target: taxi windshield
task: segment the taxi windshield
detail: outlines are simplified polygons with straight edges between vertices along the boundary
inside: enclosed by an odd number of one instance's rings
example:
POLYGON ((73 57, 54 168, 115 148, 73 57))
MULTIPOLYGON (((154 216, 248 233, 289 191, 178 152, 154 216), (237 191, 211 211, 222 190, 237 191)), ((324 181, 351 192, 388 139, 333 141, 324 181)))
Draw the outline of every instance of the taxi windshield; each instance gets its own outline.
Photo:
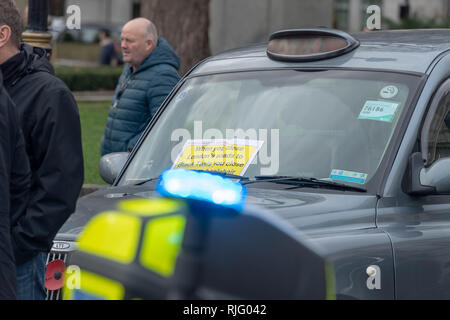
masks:
POLYGON ((351 70, 285 70, 254 71, 198 76, 187 79, 173 97, 147 135, 119 181, 119 185, 134 184, 157 177, 166 169, 177 168, 221 172, 250 178, 284 176, 306 177, 352 184, 364 185, 375 175, 394 133, 405 107, 409 104, 420 80, 418 76, 388 72, 375 72, 351 70))

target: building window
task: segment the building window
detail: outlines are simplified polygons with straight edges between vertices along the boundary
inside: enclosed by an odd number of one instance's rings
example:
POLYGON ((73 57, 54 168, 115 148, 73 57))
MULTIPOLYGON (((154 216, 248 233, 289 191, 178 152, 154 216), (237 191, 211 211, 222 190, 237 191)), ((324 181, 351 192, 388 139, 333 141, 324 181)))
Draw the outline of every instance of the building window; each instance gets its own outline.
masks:
POLYGON ((335 0, 334 17, 335 15, 334 28, 342 30, 348 30, 349 26, 349 21, 348 23, 349 15, 349 0, 335 0))

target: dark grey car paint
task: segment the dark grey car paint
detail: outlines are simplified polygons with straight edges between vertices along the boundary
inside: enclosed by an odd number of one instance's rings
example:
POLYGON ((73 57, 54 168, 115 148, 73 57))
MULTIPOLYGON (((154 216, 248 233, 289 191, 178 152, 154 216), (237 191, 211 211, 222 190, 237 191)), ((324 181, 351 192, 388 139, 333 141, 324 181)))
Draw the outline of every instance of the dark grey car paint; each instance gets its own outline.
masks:
MULTIPOLYGON (((258 46, 226 53, 207 60, 196 68, 190 75, 215 72, 283 67, 363 68, 429 74, 429 78, 422 92, 391 169, 386 172, 387 178, 382 194, 362 194, 346 192, 328 192, 324 190, 299 189, 294 191, 280 190, 279 186, 273 188, 253 186, 249 188, 249 202, 269 209, 272 214, 294 225, 300 234, 308 236, 335 267, 337 297, 344 299, 369 299, 450 298, 450 196, 411 197, 402 190, 402 183, 409 157, 417 140, 421 122, 433 92, 443 80, 450 76, 450 42, 450 30, 420 32, 417 38, 402 32, 380 32, 375 35, 365 34, 360 36, 361 44, 360 48, 342 57, 310 63, 285 63, 268 60, 265 54, 265 46, 258 46), (379 267, 381 284, 380 288, 369 289, 367 285, 368 275, 366 271, 371 264, 379 267)), ((156 196, 152 184, 141 186, 110 187, 87 196, 79 201, 77 209, 58 235, 59 239, 74 240, 85 224, 94 214, 114 208, 117 201, 129 198, 156 196)))
POLYGON ((435 64, 413 114, 387 181, 384 193, 378 204, 377 213, 377 226, 388 233, 392 240, 395 262, 396 298, 401 299, 450 299, 450 195, 423 196, 409 196, 402 188, 403 175, 406 169, 409 156, 413 151, 414 146, 420 133, 421 124, 426 114, 427 108, 435 92, 441 83, 450 77, 450 55, 447 54, 435 64))

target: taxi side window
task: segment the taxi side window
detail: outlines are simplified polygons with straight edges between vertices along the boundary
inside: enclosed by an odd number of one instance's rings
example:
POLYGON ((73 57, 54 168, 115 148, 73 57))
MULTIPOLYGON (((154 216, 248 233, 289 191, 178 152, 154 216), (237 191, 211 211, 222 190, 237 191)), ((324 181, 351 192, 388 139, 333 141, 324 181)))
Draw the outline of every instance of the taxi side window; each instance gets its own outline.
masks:
POLYGON ((448 94, 446 99, 447 103, 447 110, 445 118, 440 130, 439 133, 436 146, 436 157, 437 159, 441 158, 450 157, 450 109, 449 111, 450 105, 450 94, 448 94))
POLYGON ((425 141, 426 145, 424 145, 426 153, 426 166, 432 165, 435 162, 442 158, 450 157, 450 80, 447 80, 441 88, 437 92, 430 108, 429 114, 424 124, 425 134, 425 141))

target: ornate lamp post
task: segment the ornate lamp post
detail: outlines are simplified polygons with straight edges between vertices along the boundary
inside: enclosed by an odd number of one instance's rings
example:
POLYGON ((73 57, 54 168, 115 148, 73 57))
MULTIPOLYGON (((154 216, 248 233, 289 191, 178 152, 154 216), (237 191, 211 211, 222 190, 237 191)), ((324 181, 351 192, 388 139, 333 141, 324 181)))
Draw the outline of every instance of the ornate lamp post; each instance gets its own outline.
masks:
POLYGON ((24 42, 36 47, 44 48, 47 52, 49 58, 52 52, 51 42, 52 36, 47 30, 48 20, 48 16, 49 0, 28 0, 28 25, 25 31, 22 35, 24 42))

